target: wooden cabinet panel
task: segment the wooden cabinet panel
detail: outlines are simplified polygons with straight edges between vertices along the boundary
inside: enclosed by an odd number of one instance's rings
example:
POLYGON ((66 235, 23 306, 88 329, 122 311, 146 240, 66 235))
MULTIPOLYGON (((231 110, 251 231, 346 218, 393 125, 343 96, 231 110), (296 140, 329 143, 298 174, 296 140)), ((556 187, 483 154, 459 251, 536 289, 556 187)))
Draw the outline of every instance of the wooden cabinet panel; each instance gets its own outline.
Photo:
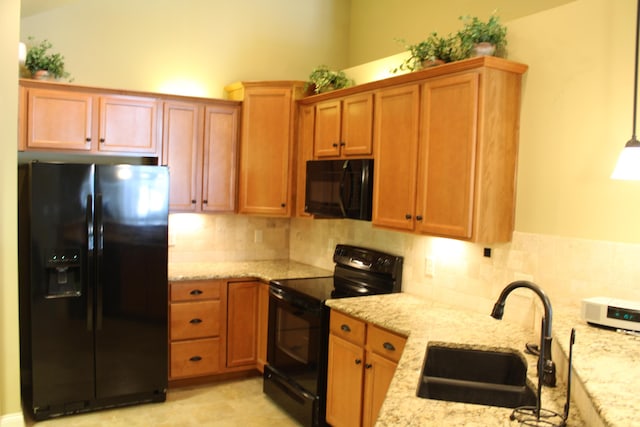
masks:
POLYGON ((171 377, 176 378, 183 378, 213 374, 219 372, 221 367, 220 360, 220 337, 197 340, 173 342, 170 345, 171 366, 170 367, 171 377))
POLYGON ((258 292, 258 315, 257 322, 258 320, 257 335, 257 367, 260 372, 264 372, 264 365, 268 362, 266 361, 267 355, 268 326, 269 306, 269 284, 260 282, 258 292))
POLYGON ((158 109, 158 104, 156 100, 151 98, 120 96, 100 96, 100 104, 99 151, 114 153, 131 153, 157 155, 159 151, 157 141, 158 109))
POLYGON ((467 239, 471 238, 473 213, 476 160, 478 107, 478 86, 479 76, 476 72, 428 81, 422 87, 421 138, 420 142, 417 214, 423 218, 417 222, 417 230, 427 233, 467 239))
POLYGON ((221 308, 219 299, 210 301, 202 301, 179 304, 171 304, 170 309, 170 316, 171 320, 170 329, 170 336, 171 340, 175 340, 216 336, 220 335, 221 330, 220 317, 220 312, 221 308))
POLYGON ((331 334, 329 338, 327 397, 326 418, 327 422, 334 426, 360 426, 362 403, 362 394, 364 377, 363 373, 364 351, 362 347, 331 334))
POLYGON ((170 287, 170 296, 171 302, 204 300, 215 299, 220 299, 221 295, 221 281, 205 280, 202 281, 189 281, 172 283, 170 287))
POLYGON ((328 359, 327 398, 326 419, 332 426, 364 426, 369 427, 374 425, 406 342, 406 338, 379 327, 351 317, 332 309, 330 320, 330 329, 328 359))
POLYGON ((336 157, 340 155, 342 139, 341 138, 341 121, 342 103, 339 99, 334 101, 328 101, 320 103, 315 107, 316 111, 316 119, 317 125, 315 130, 314 145, 314 155, 319 158, 326 157, 336 157))
POLYGON ((228 286, 227 325, 227 367, 235 367, 248 365, 255 366, 256 362, 257 350, 256 340, 257 334, 258 299, 258 282, 229 282, 228 286))
POLYGON ((412 230, 415 207, 418 143, 419 97, 419 85, 409 85, 404 87, 385 89, 377 92, 375 104, 374 143, 375 161, 372 221, 374 225, 403 230, 412 230))
POLYGON ((201 188, 202 160, 201 154, 203 141, 202 132, 202 108, 199 104, 173 101, 164 103, 163 126, 163 163, 169 167, 170 178, 169 202, 171 211, 194 212, 198 211, 201 188))
POLYGON ((362 427, 373 427, 375 424, 397 366, 396 362, 387 359, 374 353, 367 352, 366 356, 365 371, 365 385, 363 402, 362 423, 362 427))
POLYGON ((235 107, 207 105, 205 109, 204 151, 202 184, 203 212, 234 212, 236 204, 238 133, 239 108, 235 107))
POLYGON ((313 159, 315 119, 315 107, 306 105, 300 107, 298 117, 298 144, 296 186, 296 216, 311 216, 305 212, 306 178, 306 162, 313 159))
POLYGON ((27 104, 26 133, 26 150, 31 148, 53 150, 62 149, 69 150, 90 151, 92 146, 93 110, 94 95, 83 93, 58 91, 60 90, 28 89, 26 99, 27 104))

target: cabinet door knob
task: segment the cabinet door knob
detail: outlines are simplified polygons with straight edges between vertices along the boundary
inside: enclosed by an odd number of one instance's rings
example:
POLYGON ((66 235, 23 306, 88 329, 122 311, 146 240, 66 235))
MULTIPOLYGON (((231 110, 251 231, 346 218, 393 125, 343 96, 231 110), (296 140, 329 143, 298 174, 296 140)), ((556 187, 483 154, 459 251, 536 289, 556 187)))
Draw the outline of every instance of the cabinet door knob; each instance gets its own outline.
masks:
POLYGON ((104 143, 105 142, 105 138, 100 138, 99 142, 100 140, 100 143, 104 143))
POLYGON ((383 344, 383 348, 390 351, 394 351, 396 350, 393 344, 388 342, 384 342, 383 344))
POLYGON ((208 200, 203 200, 203 204, 208 204, 208 200))
POLYGON ((190 291, 190 294, 195 296, 200 295, 204 292, 198 289, 193 289, 195 290, 190 291))
POLYGON ((423 218, 422 215, 417 215, 416 218, 417 221, 422 221, 423 218))
POLYGON ((365 369, 369 369, 372 368, 372 364, 368 363, 366 364, 365 365, 365 369))
POLYGON ((202 360, 202 357, 200 356, 194 356, 189 359, 189 360, 193 362, 198 362, 202 360))
POLYGON ((281 207, 284 208, 286 207, 286 204, 285 203, 281 203, 281 207))
POLYGON ((198 324, 202 323, 202 319, 196 318, 192 319, 190 321, 191 324, 198 324))
POLYGON ((340 144, 340 146, 345 146, 346 144, 346 143, 341 141, 340 144))
POLYGON ((360 359, 356 359, 355 362, 356 365, 358 365, 362 363, 362 360, 360 359))
POLYGON ((91 142, 91 138, 89 137, 87 137, 86 140, 86 142, 91 142))
POLYGON ((347 332, 351 332, 351 331, 350 327, 346 324, 342 324, 341 327, 340 327, 342 331, 347 332))
POLYGON ((337 143, 333 143, 332 145, 335 149, 336 147, 337 149, 338 145, 337 143))
POLYGON ((405 219, 409 220, 410 219, 412 218, 412 215, 410 214, 405 214, 405 219))
POLYGON ((194 199, 192 199, 191 202, 192 204, 196 204, 196 200, 194 199))

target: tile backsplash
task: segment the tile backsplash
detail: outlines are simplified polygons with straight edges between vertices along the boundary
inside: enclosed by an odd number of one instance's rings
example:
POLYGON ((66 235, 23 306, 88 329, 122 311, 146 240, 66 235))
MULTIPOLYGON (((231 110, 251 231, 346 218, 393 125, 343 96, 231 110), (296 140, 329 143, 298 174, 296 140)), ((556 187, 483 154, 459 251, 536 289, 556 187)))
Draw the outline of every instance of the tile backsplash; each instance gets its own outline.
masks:
MULTIPOLYGON (((489 313, 502 288, 514 280, 530 280, 541 286, 548 294, 553 304, 578 308, 582 297, 607 296, 640 301, 640 245, 517 232, 510 243, 486 245, 390 231, 372 227, 370 222, 353 220, 279 219, 237 215, 209 215, 171 214, 169 262, 232 261, 238 260, 289 259, 328 269, 333 269, 332 254, 337 242, 372 248, 404 256, 403 291, 419 296, 423 296, 471 310, 489 313), (426 274, 427 257, 433 265, 433 275, 426 274), (484 256, 488 249, 490 256, 484 256)), ((504 317, 528 324, 535 321, 537 301, 529 290, 523 289, 511 294, 504 317)))

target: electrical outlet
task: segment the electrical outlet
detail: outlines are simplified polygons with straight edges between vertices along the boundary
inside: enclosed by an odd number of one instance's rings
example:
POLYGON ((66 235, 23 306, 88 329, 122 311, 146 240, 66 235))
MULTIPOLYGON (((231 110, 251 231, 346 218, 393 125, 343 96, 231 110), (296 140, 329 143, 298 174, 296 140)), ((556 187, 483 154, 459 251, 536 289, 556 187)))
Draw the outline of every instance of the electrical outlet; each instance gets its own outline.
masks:
POLYGON ((425 276, 430 277, 434 277, 435 275, 435 258, 432 256, 426 256, 425 259, 425 276))

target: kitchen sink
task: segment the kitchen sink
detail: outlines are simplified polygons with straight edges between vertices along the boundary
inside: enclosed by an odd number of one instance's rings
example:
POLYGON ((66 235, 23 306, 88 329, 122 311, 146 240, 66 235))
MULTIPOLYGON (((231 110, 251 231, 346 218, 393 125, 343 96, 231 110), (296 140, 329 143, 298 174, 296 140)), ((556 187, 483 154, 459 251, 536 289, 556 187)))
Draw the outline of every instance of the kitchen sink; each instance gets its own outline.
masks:
POLYGON ((454 347, 431 343, 427 348, 426 356, 417 395, 424 398, 511 408, 522 406, 535 406, 538 401, 533 386, 527 383, 527 363, 523 356, 513 349, 483 350, 472 348, 454 347))

